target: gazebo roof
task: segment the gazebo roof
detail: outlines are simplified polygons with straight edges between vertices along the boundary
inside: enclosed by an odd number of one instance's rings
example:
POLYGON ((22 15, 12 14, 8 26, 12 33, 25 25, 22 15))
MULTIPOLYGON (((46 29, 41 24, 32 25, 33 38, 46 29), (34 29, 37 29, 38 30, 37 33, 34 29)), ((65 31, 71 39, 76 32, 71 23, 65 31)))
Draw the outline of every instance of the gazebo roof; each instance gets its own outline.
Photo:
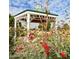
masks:
MULTIPOLYGON (((33 10, 25 10, 13 16, 15 17, 23 13, 28 11, 32 12, 43 13, 41 14, 46 14, 46 12, 37 11, 33 10)), ((47 13, 50 15, 59 16, 57 14, 47 13)))

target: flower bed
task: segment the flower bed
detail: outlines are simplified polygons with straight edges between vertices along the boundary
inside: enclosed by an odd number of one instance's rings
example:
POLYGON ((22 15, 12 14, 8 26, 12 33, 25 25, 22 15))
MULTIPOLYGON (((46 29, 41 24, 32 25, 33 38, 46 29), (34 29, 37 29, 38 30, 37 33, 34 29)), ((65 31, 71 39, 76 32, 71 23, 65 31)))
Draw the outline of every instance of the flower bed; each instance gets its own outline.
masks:
POLYGON ((70 50, 69 45, 70 45, 69 41, 70 35, 69 34, 69 30, 65 30, 64 29, 60 30, 51 30, 47 32, 45 31, 40 31, 36 30, 32 31, 28 34, 23 36, 18 36, 14 44, 15 44, 14 47, 14 54, 10 56, 10 59, 69 59, 70 58, 69 54, 70 56, 70 50))

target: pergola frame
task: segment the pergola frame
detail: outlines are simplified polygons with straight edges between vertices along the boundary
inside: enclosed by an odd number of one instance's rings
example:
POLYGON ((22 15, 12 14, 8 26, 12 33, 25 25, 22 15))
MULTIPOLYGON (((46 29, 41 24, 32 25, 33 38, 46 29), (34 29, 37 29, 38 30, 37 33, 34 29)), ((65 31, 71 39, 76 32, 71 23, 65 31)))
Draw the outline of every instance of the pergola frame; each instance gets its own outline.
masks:
MULTIPOLYGON (((34 11, 30 10, 25 10, 27 11, 24 11, 14 16, 15 21, 14 25, 15 31, 15 39, 16 37, 16 24, 17 20, 19 20, 26 19, 27 25, 27 30, 29 33, 30 27, 30 21, 33 22, 37 22, 35 23, 40 22, 38 23, 42 22, 46 22, 47 14, 43 12, 34 11)), ((58 15, 54 14, 50 14, 49 12, 48 17, 48 18, 52 23, 53 21, 55 25, 56 22, 56 19, 58 15)))

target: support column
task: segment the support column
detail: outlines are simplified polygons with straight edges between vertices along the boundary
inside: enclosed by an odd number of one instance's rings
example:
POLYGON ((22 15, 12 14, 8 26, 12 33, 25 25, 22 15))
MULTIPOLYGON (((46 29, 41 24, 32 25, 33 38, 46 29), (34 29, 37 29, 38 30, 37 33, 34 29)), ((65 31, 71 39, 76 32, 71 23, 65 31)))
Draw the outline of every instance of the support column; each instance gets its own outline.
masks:
POLYGON ((51 22, 51 29, 53 29, 53 22, 51 22))
POLYGON ((16 23, 17 19, 15 17, 14 22, 14 39, 16 39, 16 23))
POLYGON ((55 27, 57 30, 58 25, 58 21, 56 17, 55 21, 56 19, 55 23, 55 27))
POLYGON ((31 30, 30 29, 30 14, 28 12, 27 17, 27 31, 31 30))
POLYGON ((54 21, 53 24, 53 28, 55 28, 55 25, 56 21, 54 21))

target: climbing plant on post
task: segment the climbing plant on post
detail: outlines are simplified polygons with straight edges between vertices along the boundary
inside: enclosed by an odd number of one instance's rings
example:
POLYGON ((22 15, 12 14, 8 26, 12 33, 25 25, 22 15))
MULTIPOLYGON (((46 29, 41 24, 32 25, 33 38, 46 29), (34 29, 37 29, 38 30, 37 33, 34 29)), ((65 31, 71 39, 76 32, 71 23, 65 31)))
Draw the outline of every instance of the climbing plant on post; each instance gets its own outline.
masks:
MULTIPOLYGON (((38 12, 40 11, 41 12, 44 11, 45 8, 42 6, 42 2, 40 1, 40 3, 38 1, 33 2, 35 3, 35 10, 38 12), (41 4, 40 4, 41 3, 41 4)), ((44 23, 42 21, 40 17, 40 21, 41 22, 40 25, 41 25, 41 30, 44 30, 44 23)))
POLYGON ((45 11, 47 15, 46 22, 46 30, 48 30, 48 20, 49 22, 48 17, 48 0, 45 0, 45 11))

